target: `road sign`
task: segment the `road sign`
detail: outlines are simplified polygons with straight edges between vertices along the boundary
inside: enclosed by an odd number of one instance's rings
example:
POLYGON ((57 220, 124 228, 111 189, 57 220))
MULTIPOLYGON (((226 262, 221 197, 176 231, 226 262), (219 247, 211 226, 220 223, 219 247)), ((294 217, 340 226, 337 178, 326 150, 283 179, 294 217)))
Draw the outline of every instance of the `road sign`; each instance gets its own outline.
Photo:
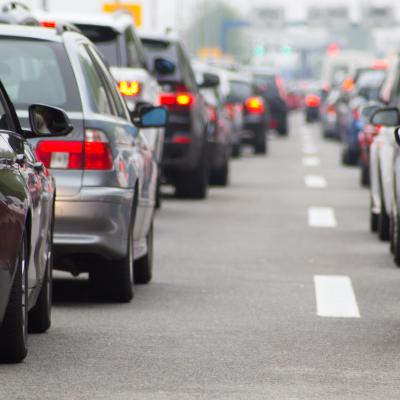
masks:
POLYGON ((285 11, 284 7, 257 7, 254 12, 252 18, 252 24, 257 27, 265 29, 275 29, 282 28, 285 24, 285 11))
POLYGON ((141 27, 142 25, 142 7, 140 4, 128 3, 121 3, 117 2, 119 3, 107 3, 103 4, 103 11, 106 12, 114 12, 120 10, 125 10, 129 11, 132 15, 135 22, 136 27, 141 27))
POLYGON ((324 27, 340 29, 346 27, 350 26, 350 20, 349 11, 348 7, 344 6, 312 6, 308 8, 308 25, 313 26, 324 27))
POLYGON ((361 21, 363 26, 370 28, 375 27, 388 27, 396 23, 395 16, 396 14, 393 6, 388 5, 384 6, 374 5, 369 6, 362 7, 362 16, 361 21))

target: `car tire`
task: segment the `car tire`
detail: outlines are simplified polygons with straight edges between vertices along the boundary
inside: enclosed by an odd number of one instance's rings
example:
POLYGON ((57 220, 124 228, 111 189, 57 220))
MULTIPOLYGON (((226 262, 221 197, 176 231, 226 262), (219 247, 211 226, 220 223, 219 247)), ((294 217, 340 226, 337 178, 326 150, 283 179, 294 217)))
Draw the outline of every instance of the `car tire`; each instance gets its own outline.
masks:
POLYGON ((119 260, 111 261, 106 261, 92 268, 89 272, 89 296, 92 301, 110 301, 124 303, 129 302, 133 297, 133 283, 134 285, 133 277, 134 257, 133 224, 131 224, 130 232, 128 237, 127 246, 127 253, 125 257, 119 260))
POLYGON ((288 123, 286 117, 280 124, 277 130, 279 135, 282 136, 288 136, 288 123))
POLYGON ((378 217, 378 236, 381 241, 388 241, 390 238, 390 218, 386 210, 385 204, 382 193, 382 188, 380 192, 381 204, 381 208, 380 213, 378 217))
POLYGON ((209 180, 209 176, 207 159, 204 151, 200 158, 199 165, 193 171, 189 172, 185 172, 180 174, 176 177, 175 186, 175 191, 176 197, 186 199, 205 199, 207 196, 207 192, 209 180))
POLYGON ((0 331, 0 361, 8 363, 17 363, 22 361, 27 355, 28 308, 28 250, 27 235, 25 231, 22 241, 18 258, 14 280, 11 291, 9 301, 0 331))
POLYGON ((42 286, 38 298, 34 307, 29 311, 28 318, 28 331, 32 333, 44 333, 50 328, 51 324, 52 291, 53 255, 53 222, 48 234, 49 235, 48 240, 49 245, 46 268, 43 278, 42 286))
POLYGON ((234 143, 232 146, 232 158, 237 158, 241 157, 242 153, 241 143, 234 143))
POLYGON ((229 181, 229 162, 226 160, 224 165, 220 168, 216 170, 213 171, 211 175, 210 182, 213 185, 218 186, 225 187, 228 185, 229 181))
POLYGON ((392 240, 393 246, 393 253, 394 261, 397 267, 400 267, 400 217, 398 216, 393 218, 393 236, 392 240))
POLYGON ((162 178, 158 177, 157 182, 156 192, 155 201, 155 208, 157 209, 161 209, 162 201, 161 184, 161 179, 162 178))
POLYGON ((372 233, 376 233, 378 229, 378 218, 379 218, 377 214, 373 212, 373 210, 372 197, 370 200, 370 230, 372 233))
POLYGON ((137 284, 148 284, 152 280, 153 262, 153 248, 154 250, 153 242, 154 238, 153 231, 153 222, 152 222, 146 239, 147 243, 147 251, 146 255, 135 261, 133 269, 134 277, 134 282, 137 284))
POLYGON ((259 154, 262 155, 267 153, 267 140, 266 133, 263 129, 259 129, 261 130, 257 131, 255 136, 254 143, 254 150, 255 154, 259 154))
POLYGON ((369 187, 370 185, 370 175, 368 166, 361 164, 360 182, 362 187, 369 187))

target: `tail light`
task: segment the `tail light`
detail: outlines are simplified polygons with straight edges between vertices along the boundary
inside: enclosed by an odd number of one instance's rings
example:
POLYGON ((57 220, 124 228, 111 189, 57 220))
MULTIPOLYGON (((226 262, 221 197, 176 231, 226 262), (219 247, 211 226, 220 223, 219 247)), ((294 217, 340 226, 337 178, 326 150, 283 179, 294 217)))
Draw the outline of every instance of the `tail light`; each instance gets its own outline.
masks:
POLYGON ((57 27, 57 25, 56 21, 41 21, 40 24, 40 26, 47 28, 53 28, 53 29, 57 27))
POLYGON ((113 162, 111 150, 106 136, 103 131, 87 129, 85 133, 85 141, 44 141, 39 142, 36 149, 36 153, 39 158, 47 168, 58 169, 73 169, 96 170, 110 170, 113 166, 113 162))
POLYGON ((358 121, 359 119, 360 121, 360 113, 358 109, 354 109, 352 110, 353 116, 353 118, 358 121))
POLYGON ((118 83, 118 87, 120 92, 123 96, 131 97, 139 95, 141 91, 141 86, 139 82, 135 81, 121 81, 118 83))
POLYGON ((352 91, 355 85, 355 83, 352 77, 345 78, 342 84, 342 90, 346 92, 348 92, 352 91))
POLYGON ((208 117, 210 122, 215 123, 217 123, 218 119, 218 115, 217 111, 214 107, 210 106, 208 106, 207 109, 208 117))
POLYGON ((229 117, 229 118, 233 119, 234 117, 234 105, 229 103, 225 105, 225 109, 229 117))
POLYGON ((194 105, 195 100, 194 96, 190 93, 186 92, 179 92, 177 93, 164 93, 160 95, 159 104, 168 107, 190 107, 194 105))
POLYGON ((331 105, 327 107, 327 114, 334 115, 336 115, 336 107, 335 105, 331 105))
POLYGON ((258 114, 263 113, 265 109, 263 100, 259 97, 251 97, 246 100, 245 105, 246 109, 249 113, 253 113, 258 114))
POLYGON ((320 106, 320 97, 314 94, 308 94, 305 99, 305 103, 307 107, 315 108, 320 106))

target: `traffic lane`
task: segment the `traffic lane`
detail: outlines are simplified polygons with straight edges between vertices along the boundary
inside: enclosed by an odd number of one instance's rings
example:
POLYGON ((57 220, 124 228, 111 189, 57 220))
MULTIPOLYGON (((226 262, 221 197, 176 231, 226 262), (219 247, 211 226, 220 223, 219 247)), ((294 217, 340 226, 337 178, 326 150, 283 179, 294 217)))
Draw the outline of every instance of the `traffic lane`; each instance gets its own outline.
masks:
MULTIPOLYGON (((394 289, 395 271, 387 258, 380 262, 390 275, 374 274, 374 265, 369 264, 371 246, 381 247, 372 236, 365 235, 365 256, 344 270, 348 255, 343 253, 343 232, 316 230, 307 226, 307 208, 315 202, 314 194, 304 187, 299 137, 293 134, 290 140, 271 140, 271 153, 268 158, 254 157, 233 163, 232 188, 212 190, 208 202, 191 202, 167 201, 156 219, 156 280, 151 286, 138 288, 134 301, 130 305, 92 304, 76 297, 75 288, 71 281, 71 298, 61 298, 54 308, 54 326, 47 336, 31 336, 31 353, 26 363, 20 366, 0 367, 1 387, 5 394, 21 395, 21 381, 26 382, 22 394, 31 393, 26 398, 93 398, 206 398, 306 398, 367 398, 397 398, 396 376, 398 353, 397 316, 388 322, 387 308, 393 307, 393 298, 371 298, 369 288, 380 278, 383 291, 394 289), (361 311, 360 320, 324 319, 316 316, 313 280, 314 274, 337 273, 350 272, 361 311), (378 300, 380 310, 372 318, 364 316, 364 310, 378 300), (360 299, 358 282, 352 277, 356 272, 366 285, 366 297, 360 299), (331 252, 326 258, 321 248, 331 252), (369 270, 370 277, 364 277, 364 270, 369 270)), ((362 230, 364 199, 362 192, 356 191, 347 201, 361 208, 353 216, 351 240, 362 230)), ((343 174, 343 184, 350 187, 353 182, 352 171, 336 169, 336 174, 343 174)), ((330 196, 331 201, 343 201, 343 190, 339 189, 330 196)), ((342 229, 341 212, 337 212, 338 230, 342 229)))

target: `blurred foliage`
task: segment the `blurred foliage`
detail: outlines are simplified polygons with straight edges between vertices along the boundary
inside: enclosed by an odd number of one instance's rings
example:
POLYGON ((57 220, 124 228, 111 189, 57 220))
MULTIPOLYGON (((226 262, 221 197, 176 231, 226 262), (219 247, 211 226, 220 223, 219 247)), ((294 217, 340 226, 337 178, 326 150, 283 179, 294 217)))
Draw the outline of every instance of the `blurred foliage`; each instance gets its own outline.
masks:
MULTIPOLYGON (((190 51, 193 55, 197 55, 200 48, 209 48, 220 47, 221 39, 221 28, 224 20, 242 20, 243 16, 233 7, 222 0, 204 0, 199 1, 195 11, 198 16, 194 21, 192 25, 189 29, 186 42, 190 51)), ((246 34, 244 28, 238 28, 229 30, 228 39, 228 53, 232 55, 239 61, 246 62, 251 57, 251 49, 246 38, 246 34)))

